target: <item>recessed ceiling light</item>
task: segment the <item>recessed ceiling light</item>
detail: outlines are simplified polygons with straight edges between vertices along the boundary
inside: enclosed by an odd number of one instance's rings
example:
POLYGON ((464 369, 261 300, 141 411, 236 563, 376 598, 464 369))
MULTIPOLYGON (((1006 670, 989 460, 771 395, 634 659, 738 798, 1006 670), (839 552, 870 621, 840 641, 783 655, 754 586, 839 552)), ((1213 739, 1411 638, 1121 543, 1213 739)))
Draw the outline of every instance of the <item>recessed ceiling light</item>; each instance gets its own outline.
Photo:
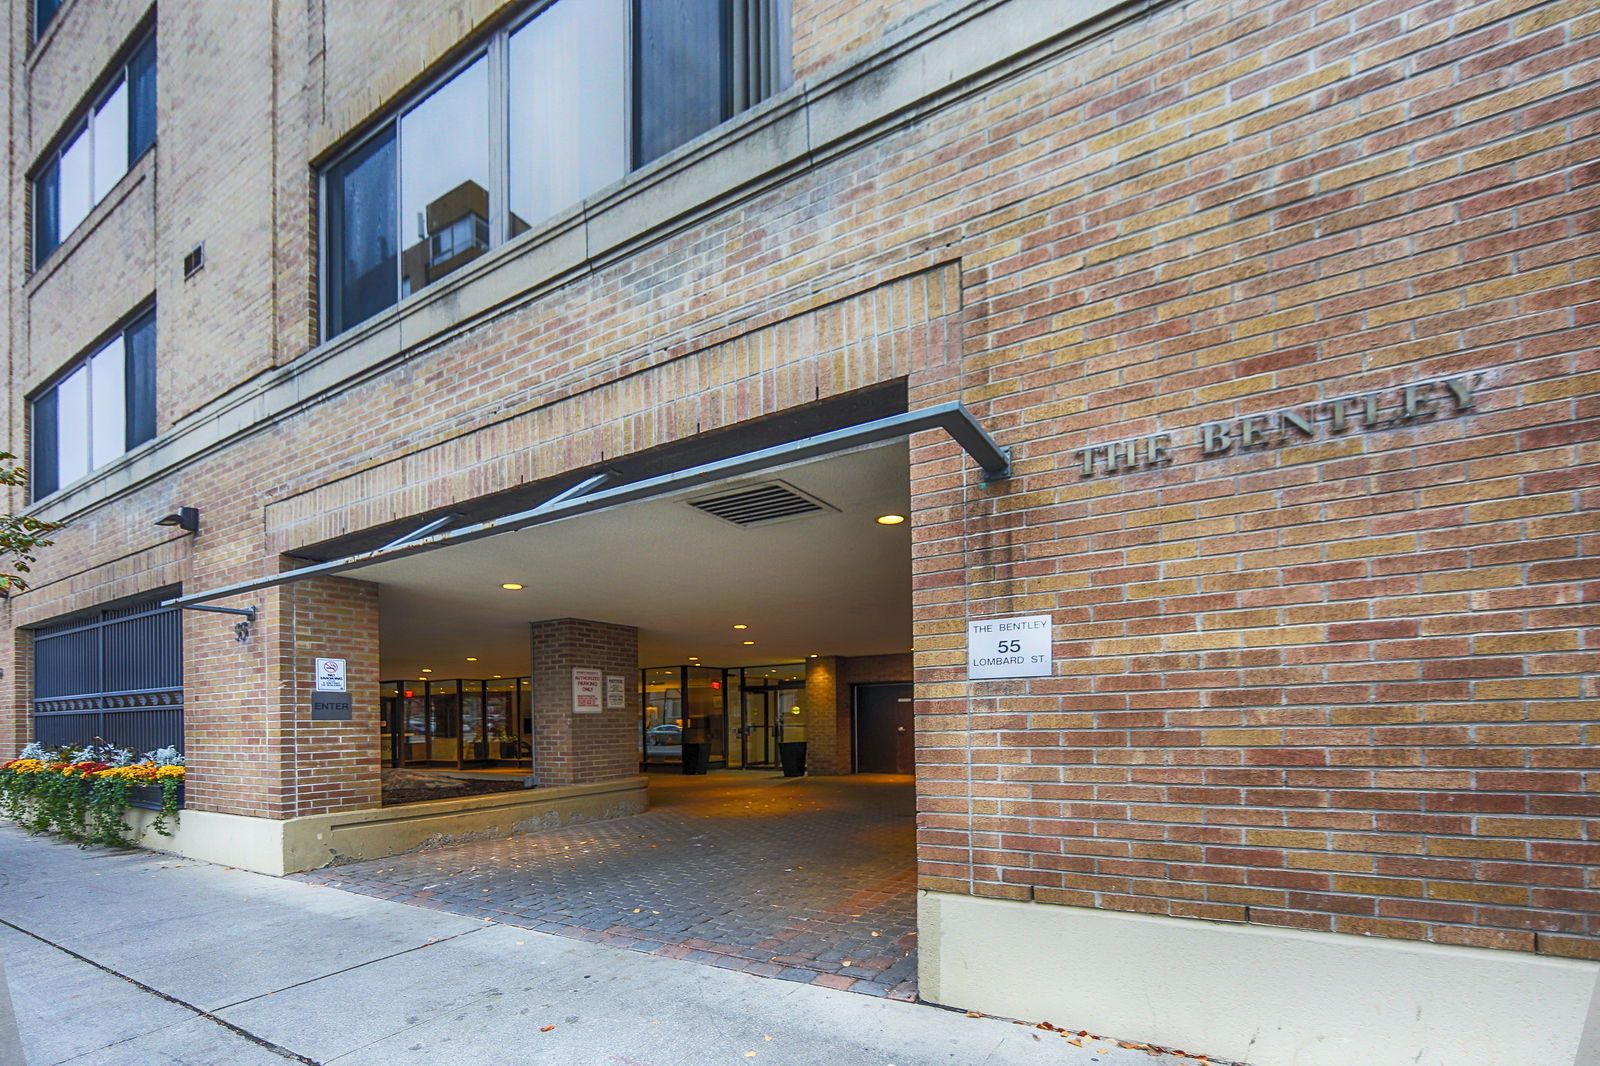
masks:
POLYGON ((522 590, 524 586, 518 583, 503 583, 501 586, 502 589, 511 591, 522 590))
POLYGON ((814 659, 819 657, 817 653, 813 653, 807 657, 814 659))
POLYGON ((896 525, 906 522, 905 515, 895 514, 885 514, 877 517, 876 522, 883 525, 896 525))
POLYGON ((756 642, 752 640, 747 640, 742 642, 742 644, 747 645, 754 645, 756 642))
POLYGON ((466 661, 471 662, 475 662, 479 661, 478 657, 468 656, 470 657, 466 657, 466 661))
POLYGON ((731 625, 734 630, 745 630, 749 628, 747 624, 739 623, 731 625))
POLYGON ((688 660, 692 662, 698 662, 701 658, 697 656, 689 656, 688 660))
POLYGON ((503 676, 501 675, 492 675, 493 680, 494 679, 499 679, 503 676))

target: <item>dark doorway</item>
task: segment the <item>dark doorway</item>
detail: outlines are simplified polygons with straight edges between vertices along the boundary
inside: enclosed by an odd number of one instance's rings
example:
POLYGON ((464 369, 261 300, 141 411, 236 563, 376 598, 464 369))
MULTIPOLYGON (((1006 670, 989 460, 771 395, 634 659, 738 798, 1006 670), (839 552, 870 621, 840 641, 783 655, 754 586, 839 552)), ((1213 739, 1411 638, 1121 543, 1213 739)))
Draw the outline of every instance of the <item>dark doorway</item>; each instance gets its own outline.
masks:
POLYGON ((913 687, 908 683, 864 684, 853 686, 858 773, 911 774, 914 770, 913 687))

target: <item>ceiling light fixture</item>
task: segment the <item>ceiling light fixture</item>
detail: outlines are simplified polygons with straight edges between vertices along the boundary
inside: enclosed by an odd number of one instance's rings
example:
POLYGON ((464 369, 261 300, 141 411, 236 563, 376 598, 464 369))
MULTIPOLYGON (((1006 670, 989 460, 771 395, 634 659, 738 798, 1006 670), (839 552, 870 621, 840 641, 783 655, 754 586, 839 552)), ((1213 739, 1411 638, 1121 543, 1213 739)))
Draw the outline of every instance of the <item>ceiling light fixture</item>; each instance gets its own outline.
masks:
POLYGON ((732 628, 736 630, 745 630, 750 627, 746 624, 742 623, 732 624, 732 628))
POLYGON ((432 673, 432 668, 422 668, 421 673, 432 673))
POLYGON ((741 643, 748 646, 756 644, 756 642, 752 640, 746 640, 741 643))
POLYGON ((525 587, 521 584, 517 583, 504 583, 501 585, 501 589, 514 591, 521 590, 525 587))
POLYGON ((465 658, 467 662, 475 662, 479 661, 478 657, 470 656, 465 658))
POLYGON ((882 525, 891 526, 901 524, 907 520, 904 515, 890 513, 878 516, 876 522, 882 525))

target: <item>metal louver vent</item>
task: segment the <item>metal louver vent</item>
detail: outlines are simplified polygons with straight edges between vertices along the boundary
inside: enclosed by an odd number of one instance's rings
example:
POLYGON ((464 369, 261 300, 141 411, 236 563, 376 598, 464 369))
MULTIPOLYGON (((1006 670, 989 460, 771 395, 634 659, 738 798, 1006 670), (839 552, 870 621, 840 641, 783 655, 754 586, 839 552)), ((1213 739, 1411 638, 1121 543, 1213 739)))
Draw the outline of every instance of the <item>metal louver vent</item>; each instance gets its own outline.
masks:
POLYGON ((688 501, 690 505, 708 514, 741 526, 778 522, 835 509, 783 482, 774 481, 688 501))

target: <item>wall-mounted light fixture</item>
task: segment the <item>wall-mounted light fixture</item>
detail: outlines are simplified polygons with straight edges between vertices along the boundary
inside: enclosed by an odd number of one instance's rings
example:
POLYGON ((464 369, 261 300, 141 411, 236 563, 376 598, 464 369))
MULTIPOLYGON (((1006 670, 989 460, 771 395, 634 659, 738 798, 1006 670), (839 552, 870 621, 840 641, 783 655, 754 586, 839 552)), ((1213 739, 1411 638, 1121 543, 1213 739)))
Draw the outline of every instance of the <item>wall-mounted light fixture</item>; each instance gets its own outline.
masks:
POLYGON ((189 507, 181 507, 175 512, 167 515, 157 520, 156 526, 178 527, 189 533, 197 533, 199 528, 199 512, 197 508, 189 507))

